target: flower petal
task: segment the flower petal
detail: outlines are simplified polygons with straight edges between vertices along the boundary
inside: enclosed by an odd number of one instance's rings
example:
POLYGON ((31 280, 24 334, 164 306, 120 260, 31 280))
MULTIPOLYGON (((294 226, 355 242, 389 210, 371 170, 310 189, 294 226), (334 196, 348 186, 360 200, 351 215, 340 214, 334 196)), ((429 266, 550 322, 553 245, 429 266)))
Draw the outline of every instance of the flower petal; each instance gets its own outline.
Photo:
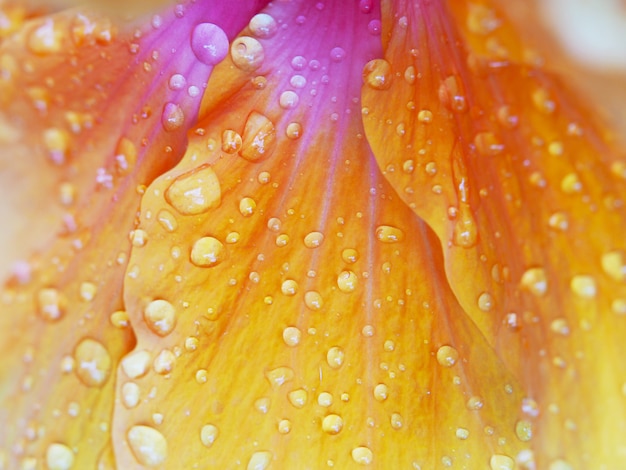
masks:
POLYGON ((218 66, 211 78, 200 123, 190 139, 187 154, 178 166, 148 187, 142 205, 139 229, 147 233, 147 245, 133 249, 125 286, 125 301, 138 338, 135 350, 123 360, 118 375, 119 404, 114 417, 115 452, 121 466, 229 468, 241 465, 251 468, 353 468, 367 463, 376 468, 434 468, 454 462, 460 466, 506 468, 525 445, 513 434, 522 399, 517 386, 447 288, 438 240, 403 204, 380 173, 364 139, 359 98, 363 64, 380 54, 376 6, 366 2, 348 9, 342 2, 318 4, 303 1, 273 4, 232 44, 230 61, 218 66))
POLYGON ((626 333, 626 269, 623 233, 626 219, 623 202, 626 195, 624 155, 617 151, 610 135, 593 121, 591 112, 573 97, 563 82, 538 65, 537 53, 524 49, 504 16, 488 2, 408 2, 396 0, 385 3, 390 14, 384 25, 387 41, 385 61, 370 65, 364 90, 365 128, 380 167, 402 199, 433 228, 442 242, 449 281, 464 309, 524 385, 530 398, 539 403, 536 436, 532 441, 539 468, 546 468, 553 462, 568 462, 573 468, 593 466, 618 469, 626 463, 626 449, 620 436, 624 433, 626 366, 616 358, 624 354, 623 338, 626 333))
MULTIPOLYGON (((17 138, 9 132, 9 145, 1 150, 2 158, 23 158, 16 168, 31 177, 45 177, 21 217, 28 219, 36 238, 46 239, 47 251, 19 264, 2 293, 0 388, 0 422, 11 424, 0 436, 0 464, 9 468, 43 466, 42 461, 50 468, 93 468, 111 466, 110 423, 113 408, 116 370, 120 358, 135 345, 122 300, 122 282, 131 246, 145 243, 144 234, 133 228, 143 186, 172 165, 185 148, 187 130, 194 121, 206 79, 218 57, 206 58, 206 50, 216 44, 205 34, 212 31, 227 49, 228 37, 244 25, 210 1, 198 7, 179 5, 143 26, 139 23, 119 25, 95 13, 67 12, 26 24, 23 31, 1 44, 0 59, 5 66, 0 84, 3 120, 19 133, 17 138), (64 227, 56 236, 52 222, 50 234, 43 235, 31 222, 60 188, 64 227), (224 26, 203 26, 211 20, 224 26), (44 167, 45 171, 33 172, 31 167, 44 167)), ((242 2, 243 13, 257 9, 257 2, 242 2)))

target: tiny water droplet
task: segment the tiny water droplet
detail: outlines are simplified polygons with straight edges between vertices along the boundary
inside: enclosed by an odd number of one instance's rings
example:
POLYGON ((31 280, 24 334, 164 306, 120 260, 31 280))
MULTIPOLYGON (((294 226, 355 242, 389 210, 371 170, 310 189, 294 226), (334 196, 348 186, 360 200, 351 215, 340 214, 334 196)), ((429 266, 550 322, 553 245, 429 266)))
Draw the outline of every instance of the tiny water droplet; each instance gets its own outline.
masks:
POLYGON ((322 297, 320 293, 316 291, 309 291, 305 293, 305 305, 311 310, 316 311, 321 309, 324 305, 322 297))
POLYGON ((337 283, 339 290, 345 293, 349 293, 353 292, 356 288, 358 283, 358 279, 355 273, 351 271, 342 271, 338 276, 337 283))
POLYGON ((292 347, 299 345, 302 335, 301 331, 296 327, 288 327, 283 330, 282 338, 286 345, 292 347))
POLYGON ((65 303, 66 303, 64 295, 54 288, 43 288, 38 292, 36 302, 37 300, 37 311, 42 318, 47 321, 57 321, 63 317, 65 310, 65 303))

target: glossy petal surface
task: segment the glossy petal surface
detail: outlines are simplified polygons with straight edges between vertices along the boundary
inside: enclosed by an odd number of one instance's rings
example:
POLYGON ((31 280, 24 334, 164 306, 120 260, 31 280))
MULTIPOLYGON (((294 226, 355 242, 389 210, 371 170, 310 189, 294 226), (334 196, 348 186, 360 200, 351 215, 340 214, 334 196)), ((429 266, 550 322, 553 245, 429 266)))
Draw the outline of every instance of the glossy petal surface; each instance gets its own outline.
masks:
POLYGON ((118 374, 118 403, 114 422, 115 448, 121 467, 199 468, 357 468, 364 464, 376 468, 435 468, 452 464, 480 469, 494 462, 510 463, 525 445, 514 435, 522 398, 516 383, 447 288, 440 245, 433 233, 404 205, 381 174, 362 134, 360 95, 362 67, 381 53, 374 5, 362 1, 361 7, 347 8, 342 2, 274 4, 259 18, 268 28, 258 29, 254 18, 231 49, 230 59, 215 68, 203 106, 203 116, 192 135, 184 161, 149 187, 142 203, 139 227, 148 237, 145 246, 133 249, 125 284, 125 301, 138 338, 135 350, 124 359, 118 374))
POLYGON ((624 159, 602 128, 589 117, 591 113, 574 98, 565 85, 540 66, 536 54, 522 48, 505 17, 488 2, 405 2, 400 0, 387 2, 388 20, 384 23, 385 62, 370 67, 364 91, 365 129, 380 167, 402 199, 433 228, 442 242, 448 279, 462 306, 523 384, 530 398, 538 402, 536 428, 532 441, 539 468, 565 463, 577 467, 617 468, 624 465, 626 449, 621 438, 624 432, 626 368, 613 358, 622 355, 625 330, 624 239, 624 159))

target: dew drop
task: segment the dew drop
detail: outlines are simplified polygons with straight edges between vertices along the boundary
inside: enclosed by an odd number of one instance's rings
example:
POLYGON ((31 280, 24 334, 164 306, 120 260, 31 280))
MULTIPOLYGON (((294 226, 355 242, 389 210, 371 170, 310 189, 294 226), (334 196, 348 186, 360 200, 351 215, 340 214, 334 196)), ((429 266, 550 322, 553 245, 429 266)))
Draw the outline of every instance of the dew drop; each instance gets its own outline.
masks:
POLYGON ((297 140, 302 134, 302 128, 301 124, 296 122, 289 123, 286 129, 286 135, 289 139, 293 140, 297 140))
POLYGON ((316 291, 309 291, 305 293, 305 306, 311 310, 316 311, 320 310, 323 306, 323 301, 322 297, 320 293, 316 291))
POLYGON ((505 455, 499 454, 493 454, 490 460, 490 466, 491 470, 512 470, 515 468, 515 464, 514 460, 510 457, 505 455))
POLYGON ((482 409, 484 405, 482 398, 478 396, 472 396, 467 400, 466 405, 469 410, 477 411, 478 410, 482 409))
POLYGON ((457 438, 461 440, 465 440, 469 438, 470 432, 465 428, 457 428, 455 434, 457 438))
POLYGON ((394 243, 401 242, 404 238, 404 233, 401 229, 391 226, 386 225, 382 225, 377 227, 375 233, 377 240, 378 240, 384 243, 394 243))
POLYGON ((51 443, 46 450, 46 459, 47 469, 52 470, 70 470, 74 464, 74 453, 68 446, 58 443, 51 443))
POLYGON ((318 401, 317 399, 319 405, 325 407, 330 407, 333 403, 333 397, 330 393, 326 392, 321 392, 318 397, 318 401))
POLYGON ((540 267, 534 267, 526 270, 523 274, 520 281, 520 287, 525 290, 538 297, 544 296, 548 289, 547 277, 544 269, 540 267))
POLYGON ((539 88, 532 93, 532 100, 534 105, 537 110, 545 114, 550 114, 554 112, 556 108, 556 104, 551 97, 548 91, 543 88, 539 88))
POLYGON ((299 409, 304 407, 308 400, 308 393, 303 389, 298 389, 292 391, 288 393, 288 400, 294 407, 299 409))
POLYGON ((154 371, 158 374, 163 375, 170 373, 173 369, 176 358, 174 354, 171 350, 167 349, 163 349, 155 358, 153 362, 153 367, 154 371))
POLYGON ((357 250, 349 248, 348 249, 344 249, 342 252, 342 258, 344 262, 352 264, 356 262, 359 258, 359 254, 358 254, 357 250))
POLYGON ((455 365, 458 360, 459 355, 457 350, 451 346, 445 345, 438 349, 436 354, 437 360, 440 365, 444 367, 451 367, 455 365))
POLYGON ((623 282, 626 278, 626 262, 623 251, 611 251, 602 255, 601 262, 603 270, 609 277, 618 282, 623 282))
POLYGON ((324 235, 320 232, 311 232, 304 237, 304 245, 308 248, 315 248, 320 247, 324 240, 324 235))
POLYGON ((130 428, 127 433, 127 439, 132 452, 139 464, 151 467, 155 467, 161 464, 166 460, 168 453, 167 441, 161 433, 152 427, 142 425, 138 425, 130 428))
POLYGON ((349 293, 353 292, 356 288, 358 283, 358 279, 355 273, 351 271, 342 271, 338 276, 337 283, 339 290, 345 293, 349 293))
POLYGON ((278 426, 277 424, 278 432, 281 434, 288 434, 291 430, 292 425, 290 421, 286 419, 284 419, 279 421, 278 426))
POLYGON ((339 347, 336 346, 329 349, 327 353, 327 362, 329 366, 333 369, 339 369, 343 365, 345 357, 344 351, 339 347))
POLYGON ((105 384, 109 377, 111 372, 111 358, 107 349, 99 342, 89 338, 85 338, 76 347, 74 351, 74 358, 76 362, 75 372, 82 383, 89 387, 101 387, 105 384))
POLYGON ((173 214, 165 209, 161 209, 157 215, 157 219, 162 227, 168 232, 172 233, 177 230, 178 226, 177 220, 173 214))
POLYGON ((249 461, 247 466, 247 470, 265 470, 269 467, 273 457, 272 453, 268 451, 260 451, 254 453, 251 457, 249 461))
POLYGON ((374 389, 374 397, 377 401, 381 402, 386 400, 388 397, 389 392, 388 390, 388 386, 385 384, 380 384, 376 385, 374 389))
POLYGON ((149 303, 144 310, 144 319, 150 330, 160 336, 165 336, 171 333, 175 327, 177 321, 176 312, 172 304, 166 300, 158 299, 149 303))
POLYGON ((265 39, 270 38, 275 35, 278 29, 278 26, 275 19, 271 15, 262 13, 256 15, 250 20, 249 25, 250 31, 257 37, 265 39))
POLYGON ((64 315, 66 302, 64 297, 57 289, 51 288, 44 288, 38 291, 36 302, 37 300, 37 311, 39 315, 42 318, 47 321, 57 321, 64 315))
POLYGON ((577 173, 569 173, 561 180, 561 189, 564 193, 569 195, 577 193, 582 190, 582 184, 579 179, 577 173))
POLYGON ((199 61, 210 66, 214 66, 225 58, 229 49, 229 41, 226 35, 222 29, 215 25, 210 23, 200 23, 193 29, 191 37, 191 47, 194 54, 199 61))
POLYGON ((476 245, 478 237, 478 232, 476 223, 471 209, 467 203, 461 203, 459 210, 458 219, 454 226, 453 239, 455 245, 465 248, 470 248, 476 245))
POLYGON ((129 409, 136 407, 138 405, 140 398, 140 388, 136 383, 132 382, 126 382, 122 387, 122 401, 125 407, 129 409))
POLYGON ((168 82, 168 85, 170 89, 174 91, 178 91, 183 89, 187 86, 187 82, 185 77, 181 74, 173 74, 170 78, 168 82))
POLYGON ((239 151, 243 145, 243 141, 241 136, 237 132, 233 130, 227 129, 222 134, 222 144, 221 148, 224 152, 229 154, 233 154, 239 151))
POLYGON ((287 346, 294 347, 300 344, 302 335, 301 331, 296 327, 288 327, 283 330, 282 336, 283 340, 287 346))
POLYGON ((402 428, 403 424, 403 419, 401 415, 397 413, 393 413, 391 416, 390 421, 392 428, 397 430, 402 428))
POLYGON ((224 246, 220 241, 213 237, 202 237, 194 243, 191 251, 190 258, 191 262, 196 266, 201 267, 212 267, 218 265, 224 258, 225 251, 224 246))
POLYGON ((219 434, 218 428, 214 425, 210 424, 206 424, 201 428, 200 435, 200 439, 202 443, 205 447, 211 447, 217 438, 219 434))
POLYGON ((373 461, 373 452, 367 447, 361 446, 363 447, 358 447, 354 448, 351 452, 352 459, 358 464, 363 465, 370 465, 373 461))
POLYGON ((479 153, 484 156, 489 157, 495 156, 500 154, 504 150, 504 146, 497 138, 493 133, 489 132, 481 132, 476 135, 474 139, 474 143, 479 153))
POLYGON ((184 215, 195 215, 203 213, 213 208, 218 207, 221 203, 221 190, 219 182, 215 173, 211 167, 207 165, 203 165, 191 171, 178 176, 165 192, 166 201, 180 213, 184 215))
POLYGON ((161 121, 164 129, 169 132, 174 131, 178 129, 183 125, 185 117, 184 112, 181 107, 177 104, 169 102, 165 104, 162 112, 161 121))
POLYGON ((597 288, 595 280, 592 276, 588 275, 578 275, 573 277, 570 283, 570 287, 573 293, 580 298, 585 299, 591 299, 595 297, 597 293, 597 288))
POLYGON ((121 363, 122 369, 127 376, 132 379, 138 378, 144 376, 148 370, 151 357, 149 352, 144 350, 141 350, 132 352, 122 359, 121 363))
POLYGON ((59 30, 52 19, 46 19, 43 23, 36 28, 28 35, 27 42, 28 49, 33 53, 42 55, 61 52, 63 45, 63 39, 65 35, 63 31, 59 30))
POLYGON ((382 30, 382 25, 380 20, 376 19, 375 20, 371 20, 368 24, 368 31, 371 35, 376 36, 380 35, 382 30))
POLYGON ((462 112, 467 109, 467 105, 466 100, 463 94, 461 86, 457 77, 455 76, 448 76, 441 84, 438 91, 439 99, 444 106, 453 111, 462 112))
POLYGON ((268 371, 265 374, 266 378, 272 387, 277 388, 281 386, 285 383, 289 381, 293 380, 294 374, 293 370, 288 367, 278 367, 278 368, 268 371))
POLYGON ((256 203, 254 199, 247 197, 240 199, 239 210, 242 216, 248 217, 254 214, 256 207, 256 203))
POLYGON ((335 435, 341 432, 343 428, 343 420, 340 415, 334 414, 330 414, 323 418, 322 424, 322 428, 324 432, 331 435, 335 435))
POLYGON ((231 45, 230 50, 230 54, 234 64, 240 69, 246 72, 251 72, 259 68, 265 59, 263 47, 259 41, 251 37, 246 36, 242 36, 235 39, 231 45))
POLYGON ((298 105, 299 101, 299 97, 297 93, 290 90, 282 92, 279 98, 279 103, 282 109, 293 109, 298 105))
POLYGON ((336 62, 341 62, 345 57, 346 53, 344 49, 340 47, 335 47, 330 51, 330 55, 331 61, 336 62))
POLYGON ((275 147, 276 141, 276 131, 273 123, 264 115, 253 111, 247 118, 244 130, 242 148, 240 154, 244 159, 254 162, 258 161, 269 156, 275 147))
POLYGON ((504 128, 509 129, 514 129, 519 123, 519 118, 514 112, 510 106, 505 105, 499 108, 496 114, 498 121, 504 128))
POLYGON ((62 165, 68 160, 71 138, 68 132, 64 130, 56 128, 45 129, 43 133, 43 142, 48 152, 49 157, 54 164, 58 165, 62 165))
POLYGON ((525 442, 529 442, 532 438, 532 422, 525 420, 519 420, 516 424, 515 429, 516 435, 520 441, 525 442))
POLYGON ((493 306, 493 299, 492 295, 486 292, 484 292, 479 295, 478 300, 478 306, 480 310, 484 312, 488 312, 492 310, 493 306))
POLYGON ((392 80, 392 76, 391 65, 385 59, 374 59, 366 64, 363 71, 363 82, 372 89, 379 90, 385 90, 390 88, 392 80))
POLYGON ((281 287, 281 291, 284 295, 288 296, 292 296, 296 294, 298 290, 298 286, 297 282, 291 279, 287 279, 282 283, 281 287))

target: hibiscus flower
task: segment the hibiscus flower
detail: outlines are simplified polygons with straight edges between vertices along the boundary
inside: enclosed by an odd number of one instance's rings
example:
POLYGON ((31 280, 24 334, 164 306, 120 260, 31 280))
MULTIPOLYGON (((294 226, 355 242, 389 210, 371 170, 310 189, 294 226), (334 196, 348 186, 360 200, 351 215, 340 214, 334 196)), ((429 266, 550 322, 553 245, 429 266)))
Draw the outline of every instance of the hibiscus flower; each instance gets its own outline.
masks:
POLYGON ((391 0, 347 2, 197 0, 163 7, 158 14, 123 17, 84 8, 45 14, 16 6, 3 6, 0 51, 0 137, 6 182, 25 223, 11 225, 23 251, 1 295, 0 468, 370 468, 613 469, 626 464, 626 368, 621 360, 626 318, 624 211, 626 163, 615 142, 537 54, 524 47, 505 13, 489 1, 451 2, 391 0))

